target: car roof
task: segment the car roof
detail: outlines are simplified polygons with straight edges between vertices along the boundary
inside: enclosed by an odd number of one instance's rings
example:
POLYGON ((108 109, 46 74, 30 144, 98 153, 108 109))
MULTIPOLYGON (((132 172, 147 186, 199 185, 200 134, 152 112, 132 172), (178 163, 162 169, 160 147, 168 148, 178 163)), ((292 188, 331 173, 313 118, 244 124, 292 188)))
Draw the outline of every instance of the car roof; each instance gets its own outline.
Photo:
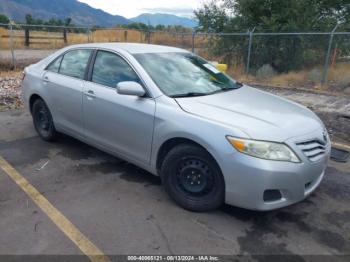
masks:
POLYGON ((89 47, 94 48, 102 48, 109 49, 117 51, 119 50, 123 50, 127 52, 132 54, 143 53, 159 53, 180 52, 188 52, 187 50, 174 47, 167 46, 161 45, 146 44, 136 43, 91 43, 87 44, 82 44, 70 46, 72 48, 80 48, 78 47, 87 48, 89 47))

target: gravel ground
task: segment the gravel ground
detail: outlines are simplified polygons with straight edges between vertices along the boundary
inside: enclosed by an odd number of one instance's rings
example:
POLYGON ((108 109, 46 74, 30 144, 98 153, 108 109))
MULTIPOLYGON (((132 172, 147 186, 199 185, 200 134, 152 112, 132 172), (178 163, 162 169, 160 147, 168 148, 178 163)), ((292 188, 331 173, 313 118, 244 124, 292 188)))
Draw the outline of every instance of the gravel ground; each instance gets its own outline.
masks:
POLYGON ((0 77, 0 110, 18 108, 22 106, 22 103, 20 99, 21 95, 21 87, 20 89, 21 80, 19 76, 14 76, 10 77, 0 77))
MULTIPOLYGON (((333 137, 342 142, 350 142, 350 96, 342 96, 325 94, 321 94, 294 89, 258 87, 261 89, 283 97, 304 105, 308 107, 318 114, 320 118, 324 121, 329 131, 333 137)), ((3 77, 0 77, 0 111, 10 109, 18 108, 22 106, 20 99, 21 94, 20 83, 20 76, 3 77)))
POLYGON ((315 93, 311 91, 308 92, 303 90, 283 88, 257 87, 264 90, 297 102, 306 106, 313 110, 321 112, 336 112, 340 114, 350 116, 350 96, 331 95, 327 93, 315 93))
MULTIPOLYGON (((18 49, 14 51, 16 67, 18 68, 22 68, 33 63, 35 63, 48 56, 56 51, 55 49, 49 50, 34 50, 18 49)), ((10 50, 0 50, 0 67, 7 68, 11 68, 12 66, 12 55, 10 50)))

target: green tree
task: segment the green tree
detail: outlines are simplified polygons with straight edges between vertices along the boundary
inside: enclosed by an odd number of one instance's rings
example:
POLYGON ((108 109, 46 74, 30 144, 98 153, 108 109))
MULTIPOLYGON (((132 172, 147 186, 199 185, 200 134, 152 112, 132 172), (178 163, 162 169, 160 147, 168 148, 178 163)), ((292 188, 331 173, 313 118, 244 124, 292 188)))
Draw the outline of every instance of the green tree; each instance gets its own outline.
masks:
MULTIPOLYGON (((338 23, 342 23, 344 28, 350 25, 350 5, 349 0, 295 0, 291 1, 273 0, 231 0, 213 1, 205 3, 194 13, 199 21, 199 28, 204 31, 214 32, 218 33, 225 32, 234 32, 238 30, 244 32, 255 27, 256 31, 273 32, 327 31, 328 32, 338 23)), ((328 42, 328 36, 307 36, 309 37, 294 35, 296 36, 254 36, 253 43, 253 54, 251 58, 251 66, 256 70, 265 64, 270 64, 276 71, 283 72, 318 63, 324 59, 324 52, 328 42)), ((213 53, 224 57, 226 63, 230 64, 239 61, 245 63, 247 51, 248 40, 248 36, 237 37, 232 36, 216 38, 210 40, 209 44, 213 53)), ((338 46, 344 51, 350 49, 348 45, 338 46)))
POLYGON ((163 25, 157 25, 155 28, 155 30, 159 31, 163 31, 167 28, 163 25))
POLYGON ((195 15, 199 21, 199 25, 198 30, 208 32, 213 32, 217 33, 220 32, 224 32, 226 27, 228 26, 229 18, 225 10, 222 5, 218 4, 216 1, 212 0, 212 1, 203 4, 203 6, 199 9, 194 11, 195 15))
MULTIPOLYGON (((62 30, 61 28, 51 27, 49 26, 73 27, 74 27, 74 24, 72 23, 72 19, 68 17, 69 18, 62 19, 64 20, 52 18, 47 21, 41 20, 43 19, 38 19, 34 18, 31 14, 28 14, 25 16, 26 24, 33 25, 39 25, 35 27, 35 30, 44 30, 52 32, 61 32, 62 30)), ((69 32, 76 32, 76 33, 80 32, 84 32, 86 31, 82 28, 77 28, 73 29, 68 29, 69 32)))
POLYGON ((350 20, 350 5, 349 0, 295 0, 291 1, 271 0, 224 0, 224 7, 233 13, 241 25, 241 26, 250 27, 257 26, 255 27, 266 28, 273 31, 294 30, 302 31, 307 30, 328 30, 333 27, 338 23, 348 23, 350 20))
POLYGON ((8 17, 6 15, 0 14, 0 23, 4 24, 8 24, 10 21, 8 17))
POLYGON ((72 19, 70 18, 65 18, 64 21, 64 25, 66 26, 70 26, 71 25, 72 19))
POLYGON ((155 29, 152 26, 150 27, 147 25, 143 23, 137 22, 133 22, 129 24, 125 24, 117 25, 117 27, 119 27, 129 29, 144 30, 144 31, 149 30, 155 29))
POLYGON ((25 18, 26 22, 26 24, 35 24, 35 20, 32 16, 31 14, 26 14, 25 18))

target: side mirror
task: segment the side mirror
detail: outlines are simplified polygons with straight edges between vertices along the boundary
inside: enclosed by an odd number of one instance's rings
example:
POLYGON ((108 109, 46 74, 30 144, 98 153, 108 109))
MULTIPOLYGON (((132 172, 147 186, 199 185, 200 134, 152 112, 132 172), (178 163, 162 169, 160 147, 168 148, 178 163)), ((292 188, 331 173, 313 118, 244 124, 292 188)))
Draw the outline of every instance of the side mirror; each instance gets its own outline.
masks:
POLYGON ((116 87, 118 95, 119 94, 124 95, 128 95, 141 97, 144 96, 146 92, 145 91, 143 87, 138 83, 133 81, 126 81, 122 82, 119 82, 116 87))

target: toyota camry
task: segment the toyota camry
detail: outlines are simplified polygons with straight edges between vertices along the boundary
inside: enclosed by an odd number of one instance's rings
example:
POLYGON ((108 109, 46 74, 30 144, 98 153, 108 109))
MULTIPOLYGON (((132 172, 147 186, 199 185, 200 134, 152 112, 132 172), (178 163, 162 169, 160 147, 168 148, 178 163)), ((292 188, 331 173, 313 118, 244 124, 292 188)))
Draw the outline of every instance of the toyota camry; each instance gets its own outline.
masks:
POLYGON ((216 68, 213 64, 190 52, 179 48, 142 44, 118 43, 72 45, 60 50, 39 62, 26 68, 22 84, 24 101, 32 115, 35 128, 41 138, 48 141, 54 140, 59 133, 64 133, 132 163, 160 177, 167 192, 174 201, 184 208, 195 211, 203 211, 216 208, 225 203, 253 210, 271 210, 299 202, 308 196, 318 187, 324 175, 330 153, 330 140, 324 125, 314 113, 303 106, 238 82, 216 68))

